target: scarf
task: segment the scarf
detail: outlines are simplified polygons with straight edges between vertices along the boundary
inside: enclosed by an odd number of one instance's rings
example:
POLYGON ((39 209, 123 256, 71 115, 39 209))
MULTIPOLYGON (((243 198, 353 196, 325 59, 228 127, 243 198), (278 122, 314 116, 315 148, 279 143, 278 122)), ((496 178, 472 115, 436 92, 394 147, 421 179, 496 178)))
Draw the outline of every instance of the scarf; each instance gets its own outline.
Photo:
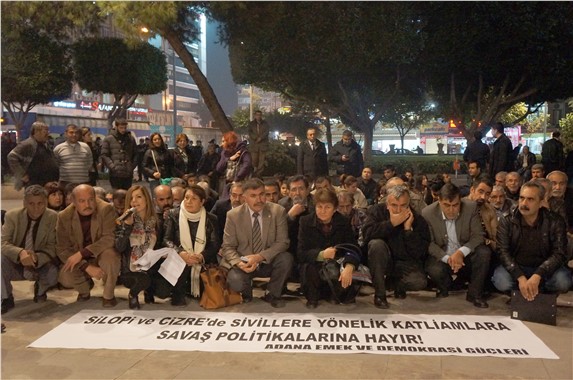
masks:
POLYGON ((139 270, 133 263, 142 257, 150 248, 153 249, 157 239, 155 226, 156 222, 156 218, 152 218, 145 222, 143 220, 137 213, 134 213, 134 221, 133 228, 129 237, 131 249, 130 260, 130 270, 134 272, 139 270))
MULTIPOLYGON (((181 245, 185 251, 201 254, 204 251, 206 243, 206 211, 204 207, 197 213, 191 213, 187 211, 181 206, 179 216, 179 229, 181 245), (199 222, 195 239, 195 245, 193 242, 189 227, 189 222, 199 222)), ((199 297, 201 264, 192 265, 190 282, 191 286, 191 294, 195 297, 199 297)))

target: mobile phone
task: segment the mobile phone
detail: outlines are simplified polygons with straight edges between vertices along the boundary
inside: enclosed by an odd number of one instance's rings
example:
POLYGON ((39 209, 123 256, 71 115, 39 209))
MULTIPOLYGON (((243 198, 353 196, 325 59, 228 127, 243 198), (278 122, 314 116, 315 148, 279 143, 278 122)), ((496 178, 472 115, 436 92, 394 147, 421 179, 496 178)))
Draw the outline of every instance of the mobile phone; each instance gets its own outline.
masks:
POLYGON ((249 260, 246 256, 241 256, 241 261, 246 262, 250 261, 249 260))

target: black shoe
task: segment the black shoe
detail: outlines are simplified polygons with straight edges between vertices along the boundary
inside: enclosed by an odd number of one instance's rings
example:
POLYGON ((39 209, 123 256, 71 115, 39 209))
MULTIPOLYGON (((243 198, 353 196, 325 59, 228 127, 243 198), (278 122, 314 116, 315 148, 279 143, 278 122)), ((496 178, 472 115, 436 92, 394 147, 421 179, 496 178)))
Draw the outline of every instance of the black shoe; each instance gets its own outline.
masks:
POLYGON ((130 293, 128 294, 129 308, 132 309, 140 309, 140 304, 138 298, 138 297, 136 294, 135 296, 130 293))
POLYGON ((407 295, 405 290, 397 289, 396 289, 394 293, 394 297, 397 299, 405 299, 407 295))
POLYGON ((285 306, 285 301, 283 300, 279 297, 275 297, 273 296, 269 293, 266 294, 266 295, 260 298, 262 300, 271 304, 272 307, 277 308, 281 308, 285 306))
POLYGON ((316 309, 318 305, 318 301, 314 301, 308 300, 306 304, 306 307, 309 309, 316 309))
POLYGON ((483 299, 471 296, 469 294, 466 296, 466 300, 469 302, 473 303, 474 306, 480 308, 487 308, 489 307, 488 303, 484 300, 483 299))
POLYGON ((179 295, 173 295, 171 299, 171 305, 174 306, 186 306, 187 304, 186 299, 185 301, 185 296, 179 295))
POLYGON ((38 303, 42 303, 47 301, 47 296, 45 293, 40 295, 39 293, 38 295, 39 287, 39 283, 37 280, 34 284, 34 293, 33 302, 38 303))
POLYGON ((4 314, 16 306, 14 300, 13 295, 10 295, 8 298, 2 299, 1 304, 1 314, 4 314))
POLYGON ((88 301, 91 297, 90 293, 86 293, 88 294, 78 294, 77 298, 77 302, 81 302, 88 301))
POLYGON ((252 293, 249 293, 245 292, 241 294, 242 296, 242 303, 246 304, 251 302, 253 298, 252 293))
POLYGON ((304 295, 300 288, 297 289, 293 291, 294 290, 289 290, 289 289, 285 287, 284 291, 283 289, 283 294, 288 296, 297 297, 303 297, 304 295))
POLYGON ((148 291, 144 291, 144 302, 147 304, 151 304, 155 303, 154 295, 153 293, 148 291))
POLYGON ((446 289, 439 289, 437 290, 436 291, 436 298, 445 298, 449 296, 449 291, 446 289))
POLYGON ((374 306, 381 309, 388 309, 389 307, 389 305, 386 299, 386 297, 381 297, 375 296, 374 299, 374 306))

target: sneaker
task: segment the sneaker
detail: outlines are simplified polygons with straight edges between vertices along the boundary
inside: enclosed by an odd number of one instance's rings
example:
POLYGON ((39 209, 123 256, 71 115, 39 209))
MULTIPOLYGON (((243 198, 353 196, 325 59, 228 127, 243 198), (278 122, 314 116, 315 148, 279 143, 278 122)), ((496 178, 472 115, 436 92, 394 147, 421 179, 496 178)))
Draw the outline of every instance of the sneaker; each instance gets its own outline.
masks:
POLYGON ((2 299, 1 304, 1 314, 4 314, 16 306, 14 300, 13 295, 10 295, 8 298, 2 299))

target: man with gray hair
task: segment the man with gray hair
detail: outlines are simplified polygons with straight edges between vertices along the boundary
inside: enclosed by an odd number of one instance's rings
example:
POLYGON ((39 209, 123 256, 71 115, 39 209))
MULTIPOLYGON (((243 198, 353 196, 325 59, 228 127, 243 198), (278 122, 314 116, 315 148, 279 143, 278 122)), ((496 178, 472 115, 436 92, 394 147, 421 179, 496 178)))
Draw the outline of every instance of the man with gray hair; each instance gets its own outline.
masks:
POLYGON ((47 300, 46 291, 57 284, 58 272, 56 250, 56 238, 54 232, 57 220, 57 212, 47 209, 47 200, 48 196, 46 190, 41 185, 31 185, 25 189, 23 207, 11 210, 6 213, 5 220, 2 230, 2 249, 1 253, 2 287, 2 315, 15 306, 12 291, 11 281, 26 280, 34 281, 34 302, 41 303, 47 300))
POLYGON ((386 289, 385 285, 386 277, 390 278, 395 290, 394 294, 397 299, 405 299, 407 290, 423 290, 427 284, 426 275, 424 271, 424 264, 431 238, 429 227, 424 218, 410 207, 410 194, 407 186, 403 184, 391 187, 387 193, 386 203, 373 205, 368 208, 366 220, 362 229, 364 241, 368 248, 368 264, 372 274, 375 291, 374 303, 376 307, 385 309, 389 307, 386 297, 386 289))
MULTIPOLYGON (((427 205, 421 195, 418 194, 412 191, 408 190, 409 194, 410 206, 413 209, 420 215, 422 211, 427 205)), ((398 185, 402 186, 407 184, 399 177, 392 177, 387 181, 386 186, 386 194, 393 187, 398 185)), ((381 199, 379 203, 385 203, 388 196, 386 196, 381 199)))
POLYGON ((49 135, 49 127, 45 123, 36 121, 32 124, 30 137, 20 143, 9 153, 7 158, 9 166, 14 176, 15 180, 14 188, 19 191, 22 187, 36 184, 44 186, 46 183, 59 180, 59 169, 53 151, 48 147, 47 143, 49 135))
POLYGON ((515 206, 515 202, 507 198, 505 194, 505 190, 503 186, 499 185, 494 185, 490 194, 489 199, 490 204, 494 207, 498 220, 502 217, 508 215, 515 206))

